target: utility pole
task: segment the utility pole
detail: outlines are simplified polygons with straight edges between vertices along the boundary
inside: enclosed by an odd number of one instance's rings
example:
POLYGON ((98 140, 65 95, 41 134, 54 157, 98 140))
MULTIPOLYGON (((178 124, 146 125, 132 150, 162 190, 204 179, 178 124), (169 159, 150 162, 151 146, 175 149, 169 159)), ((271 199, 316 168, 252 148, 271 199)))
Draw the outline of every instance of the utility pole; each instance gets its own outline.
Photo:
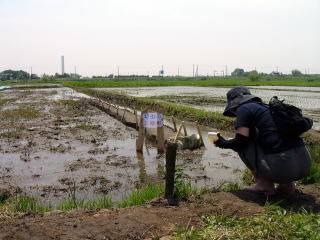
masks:
POLYGON ((74 72, 76 73, 74 73, 76 77, 77 71, 76 66, 74 67, 75 71, 74 72))
POLYGON ((225 67, 225 76, 229 75, 228 74, 227 64, 225 67))
POLYGON ((120 74, 119 70, 119 66, 117 66, 117 71, 118 79, 120 74))
POLYGON ((198 77, 198 66, 197 64, 196 71, 196 77, 198 77))

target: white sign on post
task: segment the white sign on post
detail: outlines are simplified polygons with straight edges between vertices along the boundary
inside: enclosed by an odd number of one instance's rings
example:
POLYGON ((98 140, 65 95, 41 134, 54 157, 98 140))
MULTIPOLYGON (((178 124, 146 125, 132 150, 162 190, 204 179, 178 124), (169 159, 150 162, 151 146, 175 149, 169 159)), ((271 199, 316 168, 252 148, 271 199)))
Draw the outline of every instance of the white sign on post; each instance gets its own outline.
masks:
POLYGON ((147 128, 155 128, 162 127, 163 125, 163 114, 155 113, 145 113, 144 115, 143 113, 144 123, 144 127, 147 128))

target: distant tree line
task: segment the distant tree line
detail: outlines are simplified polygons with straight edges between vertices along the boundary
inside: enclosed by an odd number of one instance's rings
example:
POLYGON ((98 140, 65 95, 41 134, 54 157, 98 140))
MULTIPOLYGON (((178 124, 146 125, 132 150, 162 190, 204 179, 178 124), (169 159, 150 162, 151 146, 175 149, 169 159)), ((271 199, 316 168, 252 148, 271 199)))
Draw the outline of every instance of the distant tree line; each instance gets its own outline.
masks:
POLYGON ((0 81, 11 80, 15 80, 32 79, 39 79, 39 77, 35 74, 30 74, 24 71, 20 70, 17 71, 13 70, 5 70, 1 72, 0 73, 0 81))
MULTIPOLYGON (((248 77, 253 81, 257 81, 262 76, 287 76, 281 72, 273 71, 269 74, 265 73, 258 73, 258 71, 254 70, 246 72, 241 68, 236 68, 231 74, 232 76, 239 77, 248 77)), ((305 76, 302 74, 302 72, 297 69, 293 69, 291 72, 291 75, 295 77, 305 76)))

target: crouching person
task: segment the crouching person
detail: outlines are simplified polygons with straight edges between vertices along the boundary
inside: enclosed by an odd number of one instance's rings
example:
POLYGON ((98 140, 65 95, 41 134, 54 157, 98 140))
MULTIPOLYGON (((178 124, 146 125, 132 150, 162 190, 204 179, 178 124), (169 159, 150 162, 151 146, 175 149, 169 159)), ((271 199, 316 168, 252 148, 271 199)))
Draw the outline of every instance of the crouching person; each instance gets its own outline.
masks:
POLYGON ((218 134, 218 139, 214 143, 217 147, 235 150, 243 162, 251 171, 255 178, 256 184, 245 189, 246 190, 270 195, 275 194, 275 190, 290 194, 295 191, 293 182, 307 175, 310 167, 311 159, 303 141, 300 137, 287 137, 279 133, 273 120, 267 104, 263 104, 260 98, 255 96, 250 93, 249 89, 243 86, 238 86, 228 91, 227 96, 227 105, 223 114, 232 117, 236 117, 235 126, 236 131, 235 138, 227 140, 218 134), (274 187, 277 182, 277 188, 274 187))

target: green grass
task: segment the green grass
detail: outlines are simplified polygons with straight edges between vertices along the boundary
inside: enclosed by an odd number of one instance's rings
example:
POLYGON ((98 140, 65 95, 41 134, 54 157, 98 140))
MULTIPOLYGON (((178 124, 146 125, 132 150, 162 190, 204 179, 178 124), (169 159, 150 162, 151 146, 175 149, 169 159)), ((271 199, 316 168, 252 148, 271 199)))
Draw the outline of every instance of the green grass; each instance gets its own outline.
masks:
POLYGON ((133 97, 121 94, 104 91, 98 91, 90 89, 78 89, 76 90, 82 92, 91 96, 97 97, 103 100, 113 103, 121 105, 125 105, 132 108, 137 109, 143 109, 147 107, 152 110, 163 110, 164 114, 168 116, 174 116, 180 119, 191 121, 195 122, 196 121, 201 124, 214 127, 220 129, 229 130, 233 129, 234 123, 234 119, 227 117, 223 116, 221 113, 211 112, 186 106, 177 105, 172 103, 158 102, 158 101, 146 98, 133 97))
POLYGON ((285 77, 265 76, 267 77, 263 77, 258 81, 252 81, 247 77, 201 77, 197 78, 187 77, 175 77, 153 78, 138 77, 113 79, 104 78, 100 79, 96 79, 66 80, 60 82, 65 86, 74 87, 94 88, 92 87, 134 87, 157 86, 234 86, 238 85, 257 86, 261 85, 268 86, 320 86, 320 77, 301 77, 297 78, 289 76, 285 77))
POLYGON ((199 189, 195 187, 191 184, 191 182, 186 180, 188 177, 183 171, 181 168, 176 168, 175 174, 175 178, 174 183, 175 184, 174 191, 174 198, 178 199, 179 200, 187 199, 189 196, 194 195, 198 195, 203 193, 207 191, 207 188, 201 188, 199 189))
POLYGON ((42 212, 51 211, 52 209, 52 207, 50 203, 46 204, 42 203, 38 200, 35 198, 27 196, 19 195, 18 195, 10 202, 11 208, 14 212, 42 212))
POLYGON ((143 205, 144 204, 148 201, 161 195, 164 193, 164 188, 162 184, 150 184, 146 186, 146 187, 139 190, 137 189, 132 190, 120 203, 119 201, 118 207, 123 208, 131 206, 143 205))
POLYGON ((100 209, 109 208, 113 206, 113 202, 111 198, 112 197, 109 197, 104 195, 99 197, 95 200, 90 200, 88 201, 84 204, 85 208, 92 209, 100 209))
POLYGON ((2 111, 2 112, 0 116, 0 120, 12 121, 16 121, 22 119, 30 120, 35 118, 39 117, 40 114, 39 111, 30 107, 25 107, 27 108, 23 108, 8 110, 2 111))
POLYGON ((58 205, 57 208, 59 210, 65 211, 80 208, 82 208, 94 210, 100 209, 109 208, 113 206, 113 202, 111 198, 108 196, 102 195, 104 196, 99 196, 97 199, 93 200, 89 200, 87 201, 75 198, 70 198, 62 200, 58 205))
POLYGON ((320 240, 320 231, 319 227, 320 223, 320 214, 309 213, 302 209, 300 212, 292 212, 276 206, 268 206, 263 213, 247 217, 232 217, 223 215, 213 216, 208 216, 203 218, 206 226, 202 229, 182 229, 174 235, 176 239, 181 239, 226 240, 260 240, 285 240, 289 239, 302 240, 320 240))

